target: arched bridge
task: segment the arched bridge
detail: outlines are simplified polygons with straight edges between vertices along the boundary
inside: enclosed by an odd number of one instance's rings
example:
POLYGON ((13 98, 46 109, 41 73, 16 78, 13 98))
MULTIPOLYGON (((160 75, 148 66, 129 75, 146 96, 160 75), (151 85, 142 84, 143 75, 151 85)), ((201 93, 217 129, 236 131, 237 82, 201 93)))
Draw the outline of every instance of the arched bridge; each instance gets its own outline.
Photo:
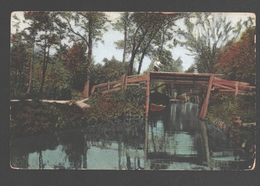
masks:
POLYGON ((202 105, 199 116, 200 119, 204 119, 206 115, 211 91, 228 92, 232 92, 236 95, 241 94, 245 94, 249 91, 256 88, 253 86, 249 86, 249 83, 236 81, 231 81, 222 79, 220 74, 193 73, 173 72, 147 72, 140 75, 127 76, 123 75, 120 80, 101 84, 93 86, 91 92, 91 96, 98 89, 103 94, 119 90, 128 86, 138 86, 143 85, 143 87, 146 91, 146 117, 148 117, 149 108, 150 102, 150 86, 151 82, 163 82, 167 85, 168 89, 186 89, 199 90, 205 93, 202 105))

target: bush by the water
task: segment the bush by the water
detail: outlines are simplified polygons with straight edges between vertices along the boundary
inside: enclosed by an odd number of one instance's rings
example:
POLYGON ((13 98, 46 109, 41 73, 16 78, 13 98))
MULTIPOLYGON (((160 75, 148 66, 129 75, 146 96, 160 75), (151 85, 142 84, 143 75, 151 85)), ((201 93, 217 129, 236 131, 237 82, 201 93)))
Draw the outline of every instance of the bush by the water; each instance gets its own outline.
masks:
POLYGON ((238 145, 243 146, 244 149, 248 151, 252 151, 252 148, 255 143, 255 135, 256 127, 252 125, 253 126, 242 127, 238 129, 233 129, 233 123, 236 117, 240 117, 243 123, 254 123, 256 120, 255 96, 251 95, 241 95, 235 96, 231 94, 223 94, 213 93, 210 100, 209 111, 207 116, 210 121, 222 121, 226 126, 228 128, 235 130, 235 136, 233 140, 237 141, 238 145))
POLYGON ((233 122, 236 117, 240 117, 241 118, 243 122, 248 122, 248 123, 257 121, 256 120, 255 103, 255 97, 251 95, 239 95, 235 97, 234 95, 230 94, 224 94, 212 93, 210 100, 208 115, 209 120, 213 121, 217 119, 219 119, 229 126, 231 126, 233 122))
POLYGON ((90 103, 90 108, 86 109, 85 111, 89 121, 94 122, 110 120, 112 120, 124 117, 142 116, 144 112, 145 100, 145 90, 143 90, 139 87, 128 87, 127 89, 123 89, 119 91, 112 93, 101 95, 97 93, 92 96, 88 102, 89 105, 90 103))
POLYGON ((45 103, 38 101, 27 102, 26 100, 21 102, 11 102, 11 121, 10 125, 11 129, 11 137, 21 137, 19 136, 38 134, 45 133, 53 131, 60 129, 64 129, 69 128, 75 126, 82 126, 84 123, 84 115, 82 109, 74 104, 67 104, 49 103, 45 103))
POLYGON ((136 116, 140 116, 144 113, 145 93, 141 88, 133 87, 129 87, 129 88, 113 93, 102 95, 95 94, 94 96, 90 98, 88 102, 91 107, 83 109, 77 106, 75 103, 71 102, 67 104, 51 103, 46 103, 39 101, 30 101, 11 102, 11 121, 10 125, 11 129, 11 136, 12 138, 30 135, 46 133, 62 129, 66 129, 96 124, 97 122, 111 121, 119 118, 136 116))

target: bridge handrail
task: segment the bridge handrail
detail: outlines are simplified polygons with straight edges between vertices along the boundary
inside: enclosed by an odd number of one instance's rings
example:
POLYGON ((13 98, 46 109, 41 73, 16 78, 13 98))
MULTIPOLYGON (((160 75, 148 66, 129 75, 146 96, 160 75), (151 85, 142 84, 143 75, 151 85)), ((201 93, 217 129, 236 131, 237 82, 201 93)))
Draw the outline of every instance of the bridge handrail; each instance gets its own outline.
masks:
POLYGON ((119 81, 114 81, 105 83, 97 84, 99 85, 94 85, 91 90, 91 94, 93 94, 96 88, 99 88, 107 86, 116 84, 121 83, 121 80, 117 80, 119 81))

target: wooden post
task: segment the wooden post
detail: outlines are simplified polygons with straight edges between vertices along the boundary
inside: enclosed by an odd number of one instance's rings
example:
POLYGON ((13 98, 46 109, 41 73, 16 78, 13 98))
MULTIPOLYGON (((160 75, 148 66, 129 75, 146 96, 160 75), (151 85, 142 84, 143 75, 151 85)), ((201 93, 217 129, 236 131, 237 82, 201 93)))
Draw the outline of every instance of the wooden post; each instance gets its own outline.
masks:
POLYGON ((212 84, 214 75, 212 74, 211 74, 209 79, 207 93, 206 97, 203 103, 203 105, 201 109, 199 118, 201 119, 205 119, 205 117, 207 113, 208 106, 211 90, 212 84))
POLYGON ((110 90, 110 83, 109 85, 110 81, 111 80, 108 80, 107 89, 108 90, 110 90))
POLYGON ((145 135, 144 150, 144 165, 145 171, 148 166, 148 155, 147 157, 148 151, 148 133, 149 127, 148 122, 148 118, 145 118, 145 135))
POLYGON ((82 97, 84 98, 88 98, 89 96, 89 81, 88 79, 85 83, 83 92, 82 97))
POLYGON ((125 80, 126 76, 124 73, 121 77, 121 88, 124 89, 125 88, 125 84, 126 78, 125 80))
POLYGON ((146 88, 146 109, 145 107, 146 111, 146 117, 148 118, 149 111, 149 107, 150 103, 149 104, 150 100, 150 72, 147 73, 146 88))
POLYGON ((96 86, 94 85, 91 90, 91 94, 92 96, 95 90, 96 86))
POLYGON ((125 74, 124 76, 124 88, 127 88, 127 82, 128 78, 125 74))
POLYGON ((208 139, 207 129, 205 124, 204 121, 199 121, 201 129, 201 132, 204 144, 206 159, 207 164, 209 168, 211 167, 210 156, 210 152, 209 148, 208 139))
POLYGON ((237 96, 238 92, 238 83, 240 82, 236 81, 235 86, 236 90, 235 91, 235 96, 237 96))

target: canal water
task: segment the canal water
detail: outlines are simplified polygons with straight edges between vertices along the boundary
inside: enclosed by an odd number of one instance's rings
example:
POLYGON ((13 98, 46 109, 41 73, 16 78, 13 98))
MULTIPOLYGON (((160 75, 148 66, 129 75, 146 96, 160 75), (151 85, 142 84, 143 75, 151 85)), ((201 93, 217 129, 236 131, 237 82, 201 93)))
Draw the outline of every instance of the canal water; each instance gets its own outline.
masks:
POLYGON ((35 136, 11 140, 10 159, 11 157, 11 167, 15 169, 61 169, 84 170, 234 170, 240 170, 251 169, 253 162, 252 156, 244 151, 234 143, 227 138, 225 134, 213 125, 205 122, 198 119, 198 115, 199 109, 197 104, 191 103, 172 103, 166 113, 160 114, 151 114, 148 120, 140 118, 131 118, 111 123, 100 124, 93 126, 55 133, 35 136))

